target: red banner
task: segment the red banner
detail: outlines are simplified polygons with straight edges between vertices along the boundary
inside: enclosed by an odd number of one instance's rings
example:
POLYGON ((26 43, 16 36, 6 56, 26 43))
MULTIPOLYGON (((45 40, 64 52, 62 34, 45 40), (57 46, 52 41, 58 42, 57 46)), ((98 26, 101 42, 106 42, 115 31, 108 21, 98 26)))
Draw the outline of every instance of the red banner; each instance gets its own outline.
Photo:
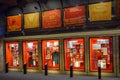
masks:
POLYGON ((50 28, 61 27, 61 11, 59 10, 50 10, 52 11, 48 11, 42 12, 42 27, 45 28, 50 28))
POLYGON ((85 23, 85 7, 83 6, 78 6, 70 8, 65 8, 64 11, 64 26, 70 26, 75 25, 73 26, 78 26, 85 23))
POLYGON ((7 19, 7 30, 10 31, 17 31, 21 30, 21 16, 19 15, 15 15, 17 16, 8 16, 7 19))

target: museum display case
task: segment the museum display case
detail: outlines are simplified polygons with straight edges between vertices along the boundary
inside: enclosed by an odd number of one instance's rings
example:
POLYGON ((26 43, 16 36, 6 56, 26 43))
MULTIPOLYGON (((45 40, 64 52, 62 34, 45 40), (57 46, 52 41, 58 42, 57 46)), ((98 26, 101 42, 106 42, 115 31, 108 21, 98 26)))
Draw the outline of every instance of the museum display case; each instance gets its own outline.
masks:
POLYGON ((24 41, 23 44, 23 63, 26 64, 27 69, 28 68, 32 68, 33 69, 38 68, 38 41, 24 41))
POLYGON ((98 66, 99 64, 102 70, 102 72, 111 72, 112 74, 113 70, 113 51, 112 53, 113 49, 112 51, 113 47, 112 49, 113 42, 112 41, 112 37, 93 37, 95 38, 90 38, 90 61, 89 59, 90 63, 90 71, 98 71, 98 66))
POLYGON ((64 49, 65 63, 64 62, 65 66, 65 70, 70 70, 70 65, 74 66, 73 67, 73 70, 77 70, 84 71, 85 69, 85 62, 84 58, 85 60, 84 49, 84 39, 82 38, 74 38, 70 39, 65 39, 64 42, 64 49))
POLYGON ((45 69, 45 65, 47 64, 49 70, 59 70, 60 68, 60 57, 59 44, 59 40, 42 40, 42 69, 45 69))
POLYGON ((6 42, 6 63, 8 63, 8 68, 19 68, 19 43, 17 42, 6 42))

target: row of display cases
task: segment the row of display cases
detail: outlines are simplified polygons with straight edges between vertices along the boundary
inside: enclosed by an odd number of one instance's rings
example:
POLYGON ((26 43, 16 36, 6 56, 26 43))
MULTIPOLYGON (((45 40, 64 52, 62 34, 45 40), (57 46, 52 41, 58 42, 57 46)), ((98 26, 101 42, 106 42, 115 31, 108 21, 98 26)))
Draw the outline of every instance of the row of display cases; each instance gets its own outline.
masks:
MULTIPOLYGON (((69 33, 62 35, 64 34, 55 34, 40 36, 30 36, 12 37, 4 39, 4 46, 5 64, 6 62, 8 63, 8 67, 10 70, 15 69, 23 71, 23 65, 26 64, 26 67, 28 71, 31 70, 40 71, 44 71, 46 63, 48 66, 48 70, 51 71, 57 71, 57 73, 62 72, 69 72, 70 70, 70 65, 74 66, 73 67, 73 71, 77 73, 87 74, 91 73, 96 75, 96 74, 98 71, 98 65, 101 65, 102 72, 104 75, 111 76, 116 76, 116 73, 120 73, 120 68, 119 70, 120 63, 120 59, 119 61, 120 55, 119 50, 120 44, 119 46, 120 40, 119 36, 116 36, 112 34, 110 35, 106 35, 100 36, 102 35, 90 36, 86 36, 84 35, 89 35, 88 33, 84 33, 83 35, 78 33, 69 33)), ((109 31, 104 32, 107 33, 109 33, 109 31)), ((118 32, 119 34, 119 31, 117 31, 114 33, 118 32)), ((98 32, 94 34, 99 34, 98 32)), ((100 34, 102 32, 101 30, 100 34)), ((89 34, 92 35, 91 33, 89 34)))
MULTIPOLYGON (((27 68, 38 68, 38 64, 39 62, 38 60, 39 56, 37 55, 42 54, 42 69, 44 69, 44 66, 47 62, 48 66, 48 69, 59 70, 60 68, 60 48, 60 44, 59 40, 55 40, 51 39, 53 40, 42 40, 41 44, 42 44, 42 49, 41 53, 39 52, 38 51, 38 45, 41 45, 36 40, 29 41, 25 41, 21 44, 23 44, 23 63, 25 63, 27 64, 27 68)), ((98 64, 101 64, 102 71, 107 72, 113 72, 113 60, 112 43, 112 37, 100 37, 102 38, 97 37, 95 38, 90 38, 90 62, 90 71, 97 71, 98 69, 98 64)), ((64 42, 64 64, 65 70, 70 70, 70 66, 71 64, 73 65, 73 69, 76 70, 84 71, 85 69, 85 48, 84 44, 85 42, 83 38, 72 38, 70 39, 65 39, 64 42)), ((20 61, 19 54, 19 42, 15 41, 11 42, 6 42, 6 62, 10 63, 8 64, 9 68, 19 68, 19 59, 20 61)))

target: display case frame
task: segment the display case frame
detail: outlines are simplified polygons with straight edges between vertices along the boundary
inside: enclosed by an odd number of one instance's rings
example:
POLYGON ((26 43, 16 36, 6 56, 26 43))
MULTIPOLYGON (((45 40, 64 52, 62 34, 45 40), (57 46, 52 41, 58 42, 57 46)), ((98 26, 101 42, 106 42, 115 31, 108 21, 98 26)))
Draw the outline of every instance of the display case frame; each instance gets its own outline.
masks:
MULTIPOLYGON (((40 51, 39 46, 38 44, 37 46, 38 50, 37 48, 38 54, 38 67, 34 68, 27 67, 27 63, 26 66, 26 71, 29 72, 37 72, 41 71, 39 67, 40 67, 41 64, 39 63, 41 63, 40 58, 40 51)), ((24 53, 23 49, 24 51, 23 47, 23 45, 24 47, 23 42, 30 42, 34 41, 32 42, 36 41, 39 45, 40 42, 40 40, 38 39, 29 39, 23 40, 22 38, 21 42, 22 50, 21 49, 22 55, 22 65, 24 65, 24 53)), ((22 70, 24 70, 23 67, 22 70)))
POLYGON ((6 57, 7 59, 6 55, 7 57, 6 52, 6 50, 8 49, 4 48, 4 52, 3 50, 4 54, 5 52, 4 57, 5 58, 4 61, 5 61, 4 65, 5 65, 8 63, 8 67, 6 66, 5 66, 4 69, 5 70, 5 67, 8 68, 8 70, 11 71, 22 71, 22 65, 21 67, 22 63, 22 59, 21 61, 22 56, 21 52, 21 48, 20 45, 21 47, 20 41, 12 40, 13 41, 9 40, 11 41, 5 41, 4 43, 5 48, 6 47, 6 44, 9 43, 18 43, 19 48, 18 46, 18 48, 19 52, 18 50, 19 54, 18 56, 19 60, 19 67, 9 67, 9 63, 8 61, 7 63, 6 57))
POLYGON ((40 40, 41 45, 39 45, 40 47, 41 56, 40 54, 41 60, 40 58, 41 62, 41 66, 40 64, 41 70, 41 72, 44 72, 44 69, 42 67, 42 41, 45 40, 58 40, 59 44, 59 50, 60 60, 60 64, 59 69, 56 70, 52 69, 48 69, 48 75, 50 73, 54 74, 58 74, 63 73, 64 69, 63 68, 64 66, 62 62, 64 61, 62 56, 64 56, 63 53, 62 46, 63 48, 62 44, 63 46, 62 41, 63 39, 59 37, 54 37, 46 36, 48 37, 44 37, 41 39, 40 40))
POLYGON ((84 42, 85 44, 84 39, 85 38, 68 38, 64 39, 64 63, 65 67, 64 65, 64 70, 69 71, 70 69, 71 64, 73 67, 73 71, 77 71, 84 72, 85 70, 85 49, 84 44, 85 46, 84 42))
POLYGON ((100 36, 99 33, 97 36, 97 34, 93 36, 88 36, 88 40, 89 44, 88 43, 89 50, 87 52, 89 53, 88 57, 89 55, 88 60, 89 60, 88 63, 88 75, 96 75, 97 76, 98 75, 98 71, 94 72, 96 71, 91 71, 90 68, 90 38, 105 38, 103 37, 107 38, 105 37, 111 37, 112 39, 112 53, 113 55, 112 60, 113 66, 112 64, 113 68, 112 66, 112 72, 105 72, 101 71, 101 76, 114 76, 115 78, 116 74, 116 63, 117 65, 115 57, 116 57, 115 47, 114 49, 115 45, 116 47, 115 43, 116 45, 115 41, 116 42, 115 36, 111 34, 103 35, 102 36, 102 32, 100 36))
MULTIPOLYGON (((84 44, 84 62, 87 64, 84 64, 84 70, 74 70, 73 68, 73 73, 76 75, 87 75, 88 69, 87 71, 87 66, 88 62, 86 56, 87 58, 86 49, 87 51, 87 47, 86 40, 87 42, 86 36, 81 35, 79 36, 74 35, 68 36, 69 35, 63 37, 63 43, 62 41, 63 46, 63 50, 64 62, 65 60, 65 53, 64 48, 65 48, 64 44, 64 40, 69 39, 83 39, 84 43, 83 46, 84 44), (85 46, 86 46, 86 47, 85 48, 85 46)), ((69 74, 70 70, 65 70, 65 62, 62 64, 64 65, 64 69, 63 69, 65 74, 69 74)))
POLYGON ((60 43, 59 39, 44 39, 40 42, 43 42, 41 43, 42 45, 42 60, 41 58, 42 62, 42 70, 45 70, 45 66, 47 63, 48 69, 49 70, 58 70, 59 72, 60 68, 60 62, 61 64, 60 59, 60 53, 61 55, 60 50, 60 43))

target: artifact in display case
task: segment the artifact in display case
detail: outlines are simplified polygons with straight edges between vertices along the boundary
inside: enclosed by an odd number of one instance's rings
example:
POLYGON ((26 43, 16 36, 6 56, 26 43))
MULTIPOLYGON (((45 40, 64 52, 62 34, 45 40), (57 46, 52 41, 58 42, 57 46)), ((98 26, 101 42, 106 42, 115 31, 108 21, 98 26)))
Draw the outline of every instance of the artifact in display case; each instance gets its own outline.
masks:
POLYGON ((97 71, 98 69, 98 65, 102 65, 101 66, 102 71, 107 72, 112 72, 113 65, 113 61, 112 56, 113 58, 112 49, 112 38, 110 37, 104 37, 102 38, 90 38, 90 70, 93 71, 97 71))
POLYGON ((24 58, 24 65, 26 62, 27 68, 38 68, 38 41, 26 41, 24 42, 23 43, 23 52, 24 56, 23 54, 24 58))
POLYGON ((6 45, 6 62, 8 63, 8 67, 11 68, 19 68, 19 47, 18 42, 7 42, 6 45))
POLYGON ((45 67, 44 67, 46 63, 48 65, 48 69, 59 70, 60 66, 60 58, 59 45, 59 40, 43 40, 42 43, 42 66, 43 70, 45 67))
POLYGON ((64 44, 65 58, 65 70, 70 70, 70 65, 73 65, 73 70, 79 70, 84 71, 84 39, 82 38, 77 38, 73 39, 66 39, 64 40, 64 44))

